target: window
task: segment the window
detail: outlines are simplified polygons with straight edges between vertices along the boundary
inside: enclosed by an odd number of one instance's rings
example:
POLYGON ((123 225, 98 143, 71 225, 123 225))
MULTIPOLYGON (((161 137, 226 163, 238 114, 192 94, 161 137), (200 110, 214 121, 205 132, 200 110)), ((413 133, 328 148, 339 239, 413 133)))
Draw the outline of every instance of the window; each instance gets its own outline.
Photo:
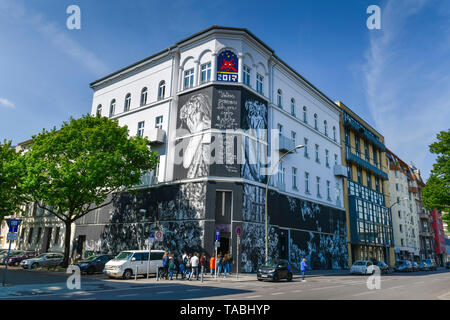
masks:
POLYGON ((381 191, 379 189, 379 179, 377 178, 375 178, 375 188, 377 192, 381 191))
POLYGON ((295 115, 295 100, 293 97, 291 100, 291 115, 295 117, 296 113, 295 115))
POLYGON ((55 233, 54 243, 55 245, 59 243, 60 229, 60 227, 57 227, 55 233))
POLYGON ((187 89, 193 87, 194 81, 194 69, 190 69, 184 72, 184 89, 187 89))
POLYGON ((401 211, 399 209, 398 213, 398 217, 401 218, 401 211))
POLYGON ((317 131, 318 129, 318 118, 317 114, 314 114, 314 127, 317 131))
POLYGON ((370 176, 369 172, 366 173, 367 179, 367 186, 368 188, 372 188, 371 179, 371 174, 370 176))
POLYGON ((320 163, 319 156, 319 145, 315 144, 315 161, 318 163, 320 163))
POLYGON ((309 189, 309 173, 307 172, 305 172, 305 193, 310 194, 309 189))
POLYGON ((201 65, 201 83, 205 83, 211 81, 211 62, 208 62, 208 63, 201 65))
POLYGON ((294 166, 292 169, 292 187, 293 189, 297 189, 297 170, 294 166))
POLYGON ((155 128, 157 128, 162 129, 163 125, 163 116, 159 116, 155 118, 155 128))
POLYGON ((263 94, 263 83, 264 77, 262 75, 258 74, 257 73, 256 80, 256 88, 258 93, 263 94))
POLYGON ((124 112, 128 111, 130 110, 131 102, 131 95, 129 92, 126 96, 124 106, 124 112))
POLYGON ((244 65, 243 68, 243 83, 248 86, 250 87, 251 85, 251 81, 250 76, 251 70, 248 66, 244 65))
POLYGON ((327 122, 325 119, 324 124, 324 132, 325 136, 329 137, 328 136, 327 123, 327 122))
POLYGON ((101 117, 102 113, 102 106, 100 103, 97 107, 96 115, 100 115, 101 117))
POLYGON ((144 121, 140 122, 138 124, 137 132, 137 136, 143 137, 144 133, 144 121))
POLYGON ((403 227, 400 223, 399 228, 400 232, 403 232, 403 227))
POLYGON ((368 145, 367 141, 364 141, 364 145, 365 155, 366 161, 370 161, 370 158, 368 145))
POLYGON ((345 135, 345 143, 347 146, 350 145, 350 139, 349 134, 346 130, 345 135))
POLYGON ((32 226, 29 230, 28 237, 28 244, 31 244, 32 242, 34 228, 32 226))
POLYGON ((308 139, 306 138, 304 138, 304 156, 305 158, 309 158, 308 151, 308 139))
POLYGON ((277 124, 277 129, 278 127, 279 134, 282 134, 283 126, 281 124, 277 124))
POLYGON ((36 239, 36 243, 39 243, 41 237, 42 229, 40 226, 38 229, 38 231, 36 239))
POLYGON ((373 160, 376 167, 378 167, 378 163, 376 149, 374 148, 372 148, 373 152, 373 160))
POLYGON ((110 117, 114 116, 115 112, 116 101, 114 98, 111 102, 110 106, 110 110, 109 113, 110 117))
POLYGON ((281 89, 278 89, 277 94, 277 103, 278 107, 282 108, 282 93, 281 89))
POLYGON ((303 121, 306 125, 307 123, 307 108, 305 105, 303 108, 303 121))
POLYGON ((296 132, 292 131, 291 132, 291 138, 294 144, 295 147, 296 145, 296 132))
POLYGON ((280 186, 284 185, 285 168, 283 168, 283 165, 280 161, 279 166, 278 177, 278 181, 280 186))
POLYGON ((164 80, 160 82, 158 92, 158 97, 159 101, 160 99, 164 99, 165 95, 165 88, 166 84, 164 80))
POLYGON ((360 141, 358 136, 355 136, 355 144, 356 154, 359 158, 360 156, 360 141))
POLYGON ((317 193, 317 197, 320 198, 321 198, 320 191, 320 177, 316 177, 317 193))
POLYGON ((358 183, 362 184, 362 169, 358 167, 357 170, 357 175, 358 183))
POLYGON ((330 190, 330 181, 327 180, 326 182, 327 186, 327 200, 330 201, 331 201, 330 190))
POLYGON ((395 184, 396 190, 397 191, 399 191, 399 187, 398 183, 395 184))
POLYGON ((337 141, 336 131, 336 127, 334 125, 333 128, 333 140, 336 141, 337 141))
POLYGON ((326 167, 330 168, 328 167, 330 167, 329 162, 329 151, 327 150, 325 150, 326 160, 326 167))
POLYGON ((147 94, 148 92, 147 87, 144 87, 141 92, 141 98, 140 105, 143 106, 147 104, 147 94))
POLYGON ((335 154, 334 153, 335 165, 338 165, 338 156, 339 155, 335 154))

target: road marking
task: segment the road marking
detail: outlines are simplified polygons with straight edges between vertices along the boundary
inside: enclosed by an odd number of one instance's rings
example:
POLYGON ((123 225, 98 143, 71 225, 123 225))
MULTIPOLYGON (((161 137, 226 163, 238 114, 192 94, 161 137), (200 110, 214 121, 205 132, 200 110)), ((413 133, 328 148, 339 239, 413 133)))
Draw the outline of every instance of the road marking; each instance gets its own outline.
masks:
POLYGON ((118 297, 125 297, 136 296, 139 294, 133 293, 135 294, 130 294, 118 295, 118 297))
POLYGON ((389 287, 391 288, 386 288, 386 290, 389 289, 395 289, 404 287, 406 285, 398 285, 400 286, 389 287))
POLYGON ((418 282, 414 282, 414 284, 421 284, 426 283, 424 281, 420 281, 418 282))
POLYGON ((199 291, 202 289, 188 289, 185 291, 199 291))
POLYGON ((272 295, 277 295, 286 294, 283 292, 279 292, 275 293, 270 294, 272 295))
POLYGON ((158 294, 165 294, 172 293, 175 291, 164 291, 160 292, 155 292, 158 294))
POLYGON ((373 293, 376 291, 366 291, 368 292, 357 293, 359 294, 355 294, 352 296, 359 296, 373 293))
POLYGON ((437 297, 436 299, 443 300, 450 300, 450 292, 449 292, 447 293, 446 293, 437 297))
POLYGON ((294 290, 290 292, 295 293, 296 293, 304 291, 302 290, 294 290))
POLYGON ((342 287, 347 286, 345 285, 340 285, 336 286, 332 286, 324 287, 312 288, 309 290, 315 290, 328 289, 342 287))
POLYGON ((256 296, 252 296, 244 297, 245 298, 250 299, 262 297, 261 295, 254 295, 256 296))

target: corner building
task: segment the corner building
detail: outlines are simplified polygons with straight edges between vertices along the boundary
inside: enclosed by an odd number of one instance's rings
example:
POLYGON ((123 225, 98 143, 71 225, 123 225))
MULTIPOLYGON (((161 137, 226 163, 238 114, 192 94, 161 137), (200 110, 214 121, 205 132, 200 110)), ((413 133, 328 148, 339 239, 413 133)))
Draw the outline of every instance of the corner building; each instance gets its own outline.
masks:
POLYGON ((91 112, 118 120, 120 125, 127 125, 131 134, 147 136, 160 157, 159 167, 144 175, 135 195, 124 193, 112 204, 88 215, 77 222, 73 247, 77 252, 87 251, 116 253, 125 249, 145 249, 148 235, 158 229, 163 230, 163 241, 155 246, 179 254, 184 250, 214 253, 215 231, 220 231, 220 253, 230 252, 236 262, 238 253, 236 227, 240 226, 242 231, 239 249, 239 271, 254 272, 265 259, 265 194, 268 177, 267 162, 273 166, 283 154, 300 144, 306 145, 284 157, 271 179, 268 195, 269 257, 289 259, 298 268, 302 257, 306 257, 312 269, 341 269, 347 267, 347 235, 342 178, 335 170, 341 163, 339 121, 340 109, 332 101, 278 57, 272 49, 246 29, 213 26, 176 43, 171 47, 96 81, 90 85, 94 92, 91 112))
POLYGON ((340 125, 340 133, 343 138, 342 149, 342 164, 347 170, 344 187, 344 196, 347 213, 349 265, 358 260, 365 260, 374 259, 385 262, 392 266, 396 263, 393 247, 393 235, 388 184, 387 163, 385 151, 384 137, 380 134, 343 103, 338 100, 337 104, 342 110, 340 125))

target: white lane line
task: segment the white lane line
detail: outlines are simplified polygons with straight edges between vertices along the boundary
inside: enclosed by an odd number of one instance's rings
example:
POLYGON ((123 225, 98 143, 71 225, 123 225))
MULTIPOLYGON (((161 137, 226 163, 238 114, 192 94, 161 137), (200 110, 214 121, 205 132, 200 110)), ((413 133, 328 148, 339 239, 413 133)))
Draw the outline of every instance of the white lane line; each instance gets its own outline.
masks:
POLYGON ((160 292, 156 292, 156 294, 163 294, 174 293, 174 291, 164 291, 160 292))
POLYGON ((139 294, 134 293, 136 294, 130 294, 118 295, 118 297, 127 297, 136 296, 139 294))
POLYGON ((401 288, 406 286, 404 285, 401 285, 392 287, 388 288, 385 288, 385 290, 390 289, 396 289, 401 288))
POLYGON ((335 286, 321 287, 309 289, 311 290, 315 290, 328 289, 335 288, 344 287, 347 285, 337 285, 339 286, 335 286))
POLYGON ((202 289, 188 289, 185 291, 191 291, 189 292, 195 291, 199 291, 202 289))
POLYGON ((245 297, 243 298, 249 299, 258 298, 263 296, 260 295, 254 295, 256 296, 251 296, 245 297))
POLYGON ((283 292, 279 292, 275 293, 270 294, 272 295, 277 295, 286 294, 283 292))
POLYGON ((355 294, 352 296, 358 296, 370 294, 376 292, 374 291, 366 291, 368 292, 357 293, 359 294, 355 294))
POLYGON ((290 292, 295 293, 296 293, 304 291, 302 290, 294 290, 290 292))
POLYGON ((418 284, 421 284, 426 283, 424 281, 421 281, 417 282, 412 283, 416 285, 418 284))

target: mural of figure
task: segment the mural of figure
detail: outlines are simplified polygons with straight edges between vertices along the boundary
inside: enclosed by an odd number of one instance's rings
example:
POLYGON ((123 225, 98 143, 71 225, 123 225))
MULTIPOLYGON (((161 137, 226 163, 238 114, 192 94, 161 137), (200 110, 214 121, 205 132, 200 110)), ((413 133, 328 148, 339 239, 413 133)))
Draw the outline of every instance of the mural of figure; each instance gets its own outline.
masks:
POLYGON ((193 136, 190 139, 183 154, 183 168, 188 169, 187 178, 194 178, 208 175, 209 153, 210 135, 205 132, 211 128, 211 105, 206 95, 200 93, 192 96, 180 109, 180 118, 187 127, 189 131, 193 136))

